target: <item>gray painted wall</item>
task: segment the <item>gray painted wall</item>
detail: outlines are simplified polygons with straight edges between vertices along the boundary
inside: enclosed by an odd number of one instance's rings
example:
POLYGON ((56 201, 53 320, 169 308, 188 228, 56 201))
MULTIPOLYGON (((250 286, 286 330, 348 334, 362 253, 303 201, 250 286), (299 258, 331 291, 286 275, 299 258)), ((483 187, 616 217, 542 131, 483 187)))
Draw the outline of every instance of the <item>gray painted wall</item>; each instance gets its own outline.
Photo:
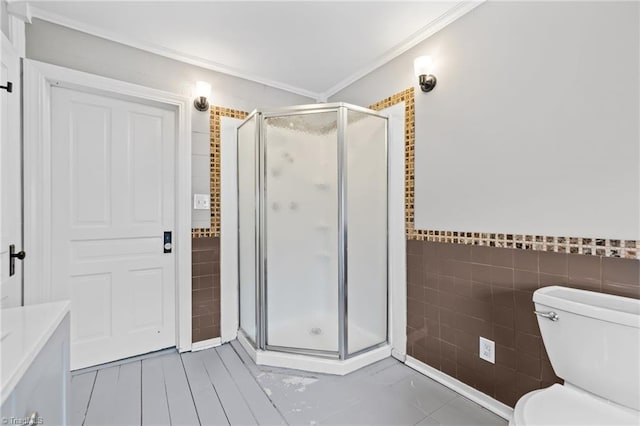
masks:
POLYGON ((521 233, 544 235, 640 239, 640 199, 640 4, 636 2, 486 2, 414 48, 331 97, 330 101, 343 101, 367 105, 412 86, 416 86, 416 228, 461 231, 521 233), (413 58, 429 53, 435 57, 438 85, 432 93, 422 94, 413 73, 413 58))
MULTIPOLYGON (((175 93, 191 96, 192 87, 197 80, 208 81, 212 86, 211 104, 247 111, 260 107, 272 107, 312 103, 312 99, 250 81, 191 65, 44 21, 35 19, 32 24, 26 26, 26 54, 28 58, 175 93)), ((198 112, 194 108, 192 142, 193 147, 192 166, 192 193, 210 193, 210 178, 209 140, 210 134, 209 115, 205 112, 198 112)), ((194 228, 209 227, 210 213, 206 210, 192 210, 192 224, 194 228)))
POLYGON ((312 99, 250 81, 198 67, 87 34, 34 18, 33 24, 27 26, 26 32, 27 42, 27 57, 33 59, 105 76, 120 80, 127 81, 180 94, 191 95, 192 84, 199 80, 208 81, 212 86, 212 104, 249 111, 257 107, 282 106, 314 102, 312 99))

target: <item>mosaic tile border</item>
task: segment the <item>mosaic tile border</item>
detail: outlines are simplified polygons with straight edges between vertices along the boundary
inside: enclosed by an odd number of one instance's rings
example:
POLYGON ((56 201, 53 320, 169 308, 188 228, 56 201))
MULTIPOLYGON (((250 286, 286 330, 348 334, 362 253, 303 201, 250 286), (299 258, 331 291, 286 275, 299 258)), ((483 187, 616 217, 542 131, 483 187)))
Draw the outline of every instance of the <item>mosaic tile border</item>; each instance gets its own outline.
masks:
POLYGON ((517 234, 457 232, 451 231, 417 230, 412 239, 439 242, 520 249, 564 253, 591 255, 609 257, 621 257, 633 259, 637 258, 640 245, 636 240, 628 240, 571 237, 538 236, 517 234))
POLYGON ((210 111, 210 176, 211 224, 209 228, 196 228, 192 229, 192 238, 215 237, 220 237, 220 207, 221 203, 220 188, 220 157, 221 135, 221 117, 227 117, 245 120, 249 113, 244 111, 216 106, 211 106, 210 111))
POLYGON ((414 88, 411 87, 369 106, 370 109, 379 111, 400 103, 405 101, 405 222, 407 239, 413 239, 415 233, 414 220, 415 173, 414 165, 415 153, 415 107, 414 88))
POLYGON ((414 89, 413 87, 390 96, 368 107, 374 110, 381 110, 405 101, 405 210, 406 236, 408 240, 422 240, 437 242, 511 248, 542 251, 635 259, 640 257, 640 241, 598 238, 545 236, 499 233, 488 233, 432 230, 420 230, 415 228, 414 215, 415 185, 415 106, 414 89))

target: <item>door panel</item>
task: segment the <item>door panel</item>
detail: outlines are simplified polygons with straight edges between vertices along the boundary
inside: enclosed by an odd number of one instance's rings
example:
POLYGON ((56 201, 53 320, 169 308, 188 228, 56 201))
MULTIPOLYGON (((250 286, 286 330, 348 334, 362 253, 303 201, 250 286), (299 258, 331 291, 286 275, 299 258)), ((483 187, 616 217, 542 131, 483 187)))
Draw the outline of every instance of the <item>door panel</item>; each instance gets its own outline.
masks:
POLYGON ((163 253, 163 233, 174 229, 174 191, 175 111, 63 88, 53 88, 52 93, 52 191, 53 290, 56 298, 72 298, 71 368, 76 369, 144 353, 175 345, 175 257, 173 253, 163 253))
POLYGON ((133 309, 134 315, 132 329, 137 330, 143 330, 149 328, 161 327, 164 316, 163 311, 164 304, 162 299, 163 295, 161 287, 164 281, 162 268, 151 268, 131 271, 131 277, 134 284, 132 291, 134 294, 133 300, 134 304, 133 309))
POLYGON ((87 342, 110 338, 112 333, 111 326, 111 310, 112 278, 110 273, 86 275, 71 277, 71 300, 81 300, 84 302, 73 307, 73 315, 82 318, 90 317, 92 321, 73 321, 71 328, 71 337, 72 341, 82 341, 87 342))
POLYGON ((13 244, 17 252, 23 249, 22 242, 22 189, 21 166, 20 115, 20 61, 18 55, 4 35, 2 35, 2 45, 0 85, 4 85, 9 81, 13 83, 12 94, 0 89, 0 129, 1 133, 0 156, 0 298, 0 307, 13 307, 22 305, 22 261, 15 259, 15 272, 14 276, 9 276, 9 246, 13 244))
POLYGON ((70 117, 70 144, 71 166, 69 170, 72 185, 70 210, 73 214, 72 226, 76 228, 102 226, 107 227, 111 221, 110 215, 111 211, 111 152, 110 154, 112 120, 109 108, 77 102, 72 105, 72 111, 70 117))
POLYGON ((130 132, 129 143, 129 171, 133 212, 132 218, 136 223, 146 222, 157 223, 161 218, 160 202, 162 198, 162 152, 158 150, 156 141, 160 139, 162 134, 162 120, 158 117, 139 114, 129 114, 129 128, 130 132))

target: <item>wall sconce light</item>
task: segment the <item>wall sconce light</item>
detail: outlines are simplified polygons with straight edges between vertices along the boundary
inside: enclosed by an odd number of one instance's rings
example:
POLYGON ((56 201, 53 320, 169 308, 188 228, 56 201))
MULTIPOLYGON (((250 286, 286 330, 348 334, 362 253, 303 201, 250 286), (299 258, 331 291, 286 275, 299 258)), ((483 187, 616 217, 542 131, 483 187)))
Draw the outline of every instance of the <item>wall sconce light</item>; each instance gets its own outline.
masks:
POLYGON ((197 81, 194 90, 194 107, 199 111, 207 111, 209 108, 209 104, 208 99, 211 93, 211 85, 204 81, 197 81))
POLYGON ((414 61, 414 69, 415 73, 419 80, 419 84, 423 92, 429 92, 435 88, 437 80, 435 76, 431 74, 433 67, 433 60, 431 56, 419 56, 414 61))

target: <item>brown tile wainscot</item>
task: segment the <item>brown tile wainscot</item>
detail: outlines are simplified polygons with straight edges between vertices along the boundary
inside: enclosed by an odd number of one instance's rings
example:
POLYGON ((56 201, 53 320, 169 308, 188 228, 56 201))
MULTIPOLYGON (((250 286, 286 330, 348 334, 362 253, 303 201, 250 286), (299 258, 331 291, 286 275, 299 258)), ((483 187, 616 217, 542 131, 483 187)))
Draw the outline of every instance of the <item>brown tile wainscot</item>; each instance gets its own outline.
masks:
POLYGON ((192 239, 192 342, 202 341, 220 336, 220 237, 201 237, 192 239))
POLYGON ((554 374, 547 356, 533 310, 532 294, 536 289, 551 285, 560 285, 636 298, 640 298, 640 261, 633 259, 445 243, 415 240, 408 240, 407 245, 407 283, 408 289, 407 354, 513 407, 518 398, 532 390, 545 387, 560 381, 554 374), (496 344, 496 365, 480 359, 478 355, 479 335, 494 340, 496 344))

